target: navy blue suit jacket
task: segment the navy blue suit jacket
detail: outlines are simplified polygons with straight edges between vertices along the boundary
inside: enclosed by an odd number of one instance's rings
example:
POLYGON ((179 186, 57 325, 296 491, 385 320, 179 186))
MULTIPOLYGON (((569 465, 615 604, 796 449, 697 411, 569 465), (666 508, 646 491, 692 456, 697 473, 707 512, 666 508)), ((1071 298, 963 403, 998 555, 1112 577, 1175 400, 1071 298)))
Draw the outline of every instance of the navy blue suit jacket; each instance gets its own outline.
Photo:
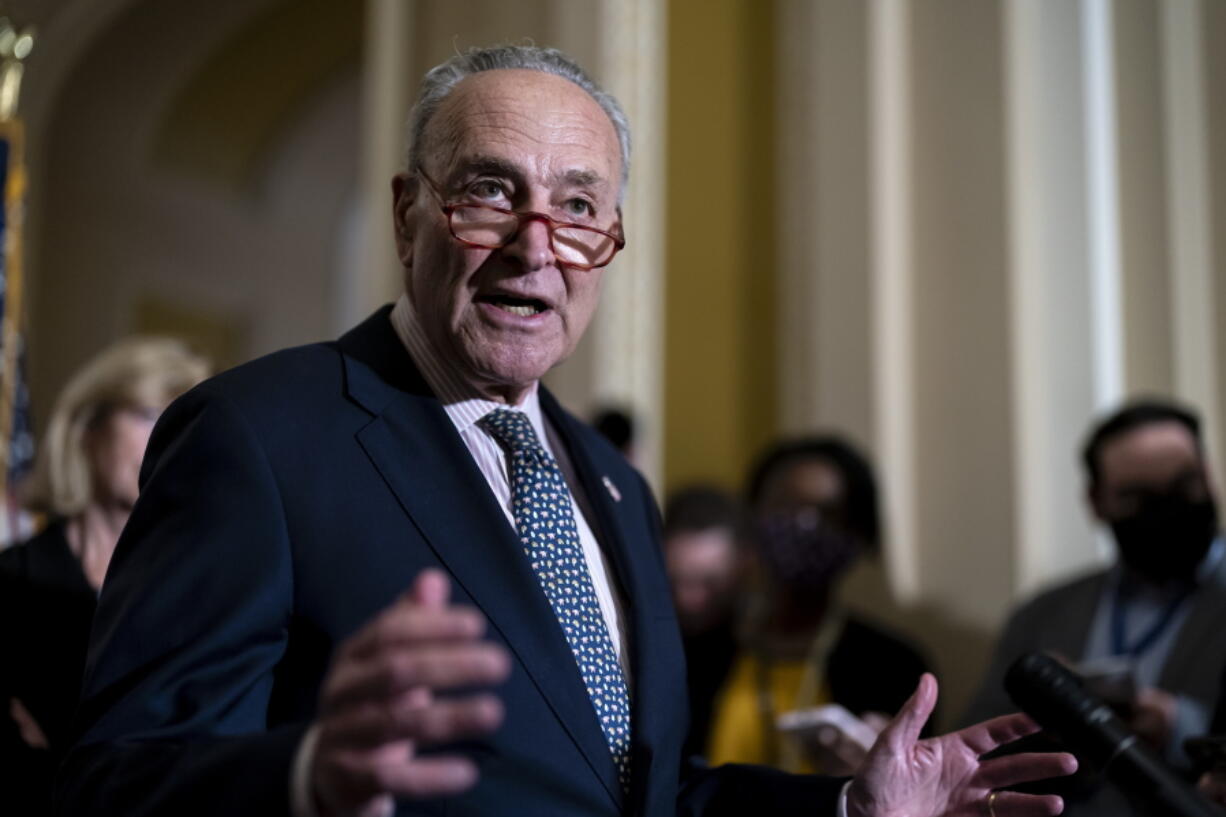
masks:
POLYGON ((95 621, 74 749, 61 770, 56 790, 60 814, 286 816, 291 758, 315 710, 319 688, 334 648, 404 591, 423 567, 438 567, 450 574, 455 602, 475 606, 490 620, 490 638, 505 645, 514 659, 510 678, 499 690, 506 705, 506 722, 493 736, 456 747, 478 759, 483 775, 474 790, 453 799, 400 804, 398 814, 557 817, 635 815, 832 814, 839 781, 793 777, 750 767, 690 768, 681 758, 686 712, 683 653, 658 548, 657 510, 646 484, 618 453, 542 391, 542 409, 567 448, 593 508, 593 525, 624 598, 633 673, 633 785, 628 795, 619 787, 612 760, 569 647, 505 517, 450 421, 393 332, 386 307, 337 342, 287 350, 224 373, 177 400, 157 425, 142 471, 142 494, 115 553, 95 621), (619 490, 620 501, 603 485, 606 478, 619 490))

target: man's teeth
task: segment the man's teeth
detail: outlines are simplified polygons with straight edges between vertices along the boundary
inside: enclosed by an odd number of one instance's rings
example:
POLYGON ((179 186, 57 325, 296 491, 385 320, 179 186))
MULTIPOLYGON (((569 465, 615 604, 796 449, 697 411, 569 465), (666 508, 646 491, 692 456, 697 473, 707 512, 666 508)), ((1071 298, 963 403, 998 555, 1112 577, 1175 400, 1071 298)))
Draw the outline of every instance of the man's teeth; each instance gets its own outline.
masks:
POLYGON ((538 314, 540 310, 536 306, 525 304, 507 304, 505 303, 501 305, 503 309, 517 315, 526 317, 538 314))

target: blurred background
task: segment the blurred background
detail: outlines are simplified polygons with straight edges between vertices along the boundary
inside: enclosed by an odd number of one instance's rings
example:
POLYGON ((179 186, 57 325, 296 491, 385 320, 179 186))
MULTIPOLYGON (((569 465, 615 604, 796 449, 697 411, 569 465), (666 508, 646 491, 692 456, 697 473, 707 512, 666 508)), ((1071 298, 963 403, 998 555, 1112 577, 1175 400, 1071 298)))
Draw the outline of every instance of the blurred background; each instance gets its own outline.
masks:
POLYGON ((879 468, 885 507, 884 562, 862 567, 845 586, 848 604, 903 624, 930 646, 955 714, 980 672, 995 629, 1018 598, 1110 556, 1084 511, 1076 450, 1093 415, 1135 393, 1175 395, 1202 410, 1218 474, 1226 401, 1226 83, 1226 3, 1213 0, 231 0, 8 0, 0 8, 20 28, 36 26, 18 107, 25 129, 24 322, 31 415, 38 433, 62 382, 101 346, 130 333, 176 333, 225 367, 284 346, 333 337, 397 294, 400 280, 392 253, 389 177, 399 168, 407 106, 424 69, 469 45, 528 40, 568 50, 625 104, 636 148, 626 206, 629 247, 607 271, 602 313, 576 356, 551 376, 551 386, 578 414, 617 404, 637 420, 636 458, 660 493, 699 480, 739 492, 754 454, 778 435, 834 428, 867 450, 879 468))

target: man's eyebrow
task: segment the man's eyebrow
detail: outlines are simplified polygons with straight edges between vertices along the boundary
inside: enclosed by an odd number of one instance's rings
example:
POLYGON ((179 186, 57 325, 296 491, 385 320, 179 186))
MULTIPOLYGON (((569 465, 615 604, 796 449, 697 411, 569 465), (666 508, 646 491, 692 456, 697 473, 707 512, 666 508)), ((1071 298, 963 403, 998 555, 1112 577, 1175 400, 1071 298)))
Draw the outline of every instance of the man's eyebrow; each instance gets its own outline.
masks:
POLYGON ((607 183, 604 177, 594 170, 578 169, 572 169, 559 174, 558 177, 562 182, 570 186, 579 187, 594 187, 603 185, 607 183))
POLYGON ((512 162, 502 158, 493 156, 474 156, 460 161, 457 165, 454 175, 469 174, 492 175, 517 179, 522 178, 523 174, 519 167, 512 162))

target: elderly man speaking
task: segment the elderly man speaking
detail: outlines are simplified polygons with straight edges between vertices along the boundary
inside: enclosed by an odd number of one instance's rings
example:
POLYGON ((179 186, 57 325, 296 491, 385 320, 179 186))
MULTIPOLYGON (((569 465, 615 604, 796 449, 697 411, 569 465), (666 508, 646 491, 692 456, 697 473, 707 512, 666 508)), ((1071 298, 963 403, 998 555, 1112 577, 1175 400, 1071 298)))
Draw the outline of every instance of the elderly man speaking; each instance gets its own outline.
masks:
POLYGON ((683 658, 659 549, 656 507, 644 482, 615 451, 558 405, 538 380, 575 348, 598 303, 602 270, 624 244, 620 206, 630 153, 627 123, 617 103, 558 51, 511 46, 460 54, 429 72, 411 117, 408 165, 393 183, 393 213, 406 293, 336 342, 282 351, 208 380, 170 407, 155 432, 142 472, 143 488, 101 594, 74 748, 59 778, 57 800, 62 814, 371 817, 386 815, 585 817, 746 814, 869 817, 1018 817, 1059 813, 1060 800, 999 790, 1025 780, 1068 773, 1076 763, 1067 755, 980 756, 1036 728, 1022 715, 1002 717, 938 739, 917 740, 938 692, 927 676, 851 781, 789 775, 752 767, 697 768, 681 758, 686 714, 683 658))

